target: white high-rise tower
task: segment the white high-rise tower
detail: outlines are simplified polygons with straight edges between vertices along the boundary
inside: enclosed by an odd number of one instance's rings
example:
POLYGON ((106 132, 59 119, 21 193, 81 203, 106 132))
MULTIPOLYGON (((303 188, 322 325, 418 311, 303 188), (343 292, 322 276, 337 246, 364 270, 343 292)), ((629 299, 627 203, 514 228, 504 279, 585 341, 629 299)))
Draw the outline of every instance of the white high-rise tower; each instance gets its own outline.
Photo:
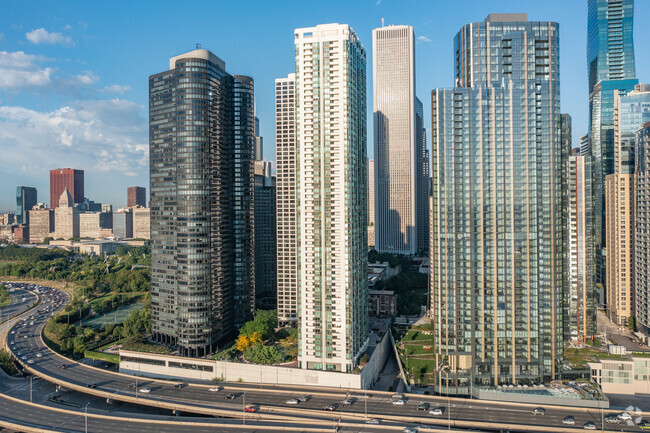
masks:
POLYGON ((296 74, 296 130, 298 157, 297 202, 298 275, 299 361, 302 368, 352 372, 368 340, 367 227, 366 106, 366 52, 353 30, 347 25, 327 24, 295 30, 296 74))
POLYGON ((373 30, 373 101, 374 125, 375 193, 375 243, 377 251, 406 254, 415 254, 418 250, 418 222, 426 225, 426 210, 423 221, 418 221, 418 201, 427 199, 418 197, 418 189, 422 168, 416 166, 422 163, 422 158, 418 158, 421 136, 416 125, 415 65, 414 34, 412 26, 388 26, 373 30))

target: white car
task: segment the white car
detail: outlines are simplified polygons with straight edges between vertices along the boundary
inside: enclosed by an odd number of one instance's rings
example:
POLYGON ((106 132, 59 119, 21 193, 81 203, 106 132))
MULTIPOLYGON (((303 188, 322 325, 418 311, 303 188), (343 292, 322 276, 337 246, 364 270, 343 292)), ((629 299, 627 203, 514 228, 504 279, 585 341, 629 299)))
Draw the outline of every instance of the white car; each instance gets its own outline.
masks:
POLYGON ((632 416, 627 412, 622 412, 622 413, 618 415, 618 418, 624 421, 627 421, 632 419, 632 416))
POLYGON ((34 364, 35 361, 32 359, 30 359, 26 362, 29 364, 34 364))
POLYGON ((596 430, 596 427, 594 423, 592 422, 588 422, 583 425, 583 429, 588 430, 596 430))
POLYGON ((214 392, 218 392, 223 388, 219 386, 216 387, 213 387, 209 388, 209 391, 214 392))
POLYGON ((443 412, 442 408, 436 408, 429 411, 430 416, 431 415, 442 415, 443 413, 443 412))
POLYGON ((141 393, 149 393, 152 391, 148 388, 143 388, 138 391, 141 393))
POLYGON ((392 398, 395 399, 403 399, 404 397, 404 395, 400 393, 396 393, 392 395, 392 398))
POLYGON ((371 418, 366 421, 366 424, 379 424, 379 420, 375 419, 376 418, 371 418))
POLYGON ((292 405, 297 405, 299 403, 297 399, 290 399, 285 401, 285 404, 292 405))
POLYGON ((398 406, 403 406, 405 405, 405 401, 403 399, 393 400, 392 404, 398 406))
POLYGON ((43 355, 41 353, 37 353, 36 356, 38 358, 42 358, 43 355))

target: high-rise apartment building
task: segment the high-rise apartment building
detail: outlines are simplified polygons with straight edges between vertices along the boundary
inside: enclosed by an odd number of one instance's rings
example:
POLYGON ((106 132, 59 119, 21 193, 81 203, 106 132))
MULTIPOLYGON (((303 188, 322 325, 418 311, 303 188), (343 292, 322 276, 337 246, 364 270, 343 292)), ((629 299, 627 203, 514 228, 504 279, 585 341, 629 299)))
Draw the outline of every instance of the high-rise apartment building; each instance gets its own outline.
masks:
POLYGON ((488 386, 547 382, 558 374, 563 350, 562 308, 563 264, 562 152, 558 128, 560 124, 559 63, 559 29, 557 23, 527 21, 527 14, 490 14, 484 21, 464 25, 454 39, 456 88, 433 90, 432 95, 432 166, 433 188, 430 248, 430 307, 435 326, 433 350, 446 373, 437 375, 436 390, 453 394, 471 394, 473 385, 488 386))
POLYGON ((169 70, 149 77, 150 121, 151 231, 152 333, 154 340, 177 346, 183 356, 203 356, 232 340, 239 326, 252 317, 254 304, 253 219, 253 173, 254 125, 253 81, 250 77, 229 75, 225 69, 225 62, 207 50, 198 49, 169 59, 169 70))
POLYGON ((298 300, 297 235, 298 210, 297 193, 297 179, 298 169, 296 131, 296 103, 295 74, 291 73, 287 78, 280 78, 275 80, 275 89, 276 157, 277 169, 276 192, 277 258, 277 302, 278 320, 280 324, 297 323, 298 300))
POLYGON ((597 297, 595 283, 595 253, 593 215, 594 211, 593 194, 593 179, 591 155, 579 155, 579 148, 573 148, 568 160, 566 180, 567 206, 565 210, 568 216, 566 225, 565 238, 565 249, 567 281, 564 292, 564 340, 574 340, 584 342, 596 334, 596 317, 597 297))
POLYGON ((30 243, 40 244, 43 243, 46 238, 53 237, 55 229, 55 219, 53 210, 45 207, 44 203, 40 203, 35 205, 32 210, 28 211, 30 216, 30 243))
POLYGON ((650 335, 650 122, 645 122, 636 133, 635 142, 635 189, 636 199, 635 232, 635 245, 634 249, 635 255, 635 314, 637 328, 646 335, 650 335))
POLYGON ((374 209, 375 201, 375 186, 374 163, 374 159, 369 159, 367 164, 368 170, 368 243, 369 247, 375 247, 375 213, 374 209))
POLYGON ((296 132, 299 164, 297 184, 298 220, 297 226, 299 347, 298 360, 301 368, 350 372, 354 369, 368 341, 367 221, 366 112, 366 51, 351 27, 339 24, 327 24, 295 30, 296 80, 296 132))
MULTIPOLYGON (((604 197, 605 177, 614 173, 614 121, 613 117, 614 91, 622 95, 633 89, 637 82, 635 70, 633 35, 634 0, 588 0, 588 31, 587 50, 589 105, 589 139, 592 150, 594 169, 595 216, 597 255, 597 261, 604 262, 604 256, 610 256, 606 251, 606 210, 603 205, 604 197)), ((598 283, 605 285, 602 273, 597 273, 598 283)))
POLYGON ((421 143, 417 142, 421 133, 417 126, 416 110, 417 100, 415 90, 415 49, 413 28, 409 26, 388 26, 373 30, 373 112, 375 179, 375 246, 378 251, 405 254, 414 254, 419 250, 418 222, 422 216, 421 211, 427 208, 419 206, 420 197, 418 188, 422 169, 421 143))
POLYGON ((70 168, 60 168, 51 170, 50 171, 50 209, 56 209, 59 205, 59 200, 65 188, 69 191, 73 199, 73 206, 84 202, 84 171, 70 168))
POLYGON ((146 198, 146 187, 132 186, 127 188, 127 207, 131 207, 138 206, 145 208, 147 207, 146 198))
POLYGON ((32 209, 36 205, 37 201, 37 191, 35 187, 18 186, 16 194, 16 203, 17 207, 16 216, 16 224, 29 224, 29 215, 28 211, 32 209))
POLYGON ((79 210, 74 205, 72 196, 65 186, 64 190, 58 200, 59 206, 54 210, 55 218, 55 238, 69 239, 75 237, 79 237, 79 210))
POLYGON ((272 174, 272 161, 255 161, 254 183, 255 181, 254 197, 255 231, 255 297, 257 307, 266 310, 277 310, 277 277, 276 268, 277 264, 276 221, 276 178, 272 174))

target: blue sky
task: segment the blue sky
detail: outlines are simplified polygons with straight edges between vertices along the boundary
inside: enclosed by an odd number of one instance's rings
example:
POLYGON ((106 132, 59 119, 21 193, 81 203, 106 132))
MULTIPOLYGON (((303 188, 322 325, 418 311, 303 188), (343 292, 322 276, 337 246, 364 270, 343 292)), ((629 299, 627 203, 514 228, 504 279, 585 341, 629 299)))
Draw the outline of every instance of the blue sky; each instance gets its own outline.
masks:
MULTIPOLYGON (((417 94, 424 104, 427 130, 430 125, 430 89, 451 86, 453 82, 453 37, 464 23, 482 21, 491 12, 527 12, 530 20, 550 20, 560 22, 561 96, 562 110, 573 117, 574 144, 587 129, 586 36, 586 0, 430 0, 230 1, 103 1, 4 1, 0 21, 0 210, 15 209, 15 187, 21 185, 38 187, 39 201, 49 200, 49 168, 68 167, 85 169, 86 197, 116 206, 125 206, 127 186, 148 184, 147 76, 167 69, 169 57, 191 50, 197 42, 225 60, 228 72, 254 77, 257 109, 265 142, 264 158, 275 159, 273 80, 293 71, 293 29, 331 22, 348 23, 354 28, 368 52, 368 127, 372 126, 371 30, 384 23, 414 25, 416 37, 416 66, 417 94)), ((643 82, 650 82, 650 52, 641 42, 650 40, 650 27, 640 25, 650 17, 650 1, 642 0, 635 4, 635 48, 637 77, 643 82)), ((372 152, 372 134, 369 128, 369 156, 372 152)))

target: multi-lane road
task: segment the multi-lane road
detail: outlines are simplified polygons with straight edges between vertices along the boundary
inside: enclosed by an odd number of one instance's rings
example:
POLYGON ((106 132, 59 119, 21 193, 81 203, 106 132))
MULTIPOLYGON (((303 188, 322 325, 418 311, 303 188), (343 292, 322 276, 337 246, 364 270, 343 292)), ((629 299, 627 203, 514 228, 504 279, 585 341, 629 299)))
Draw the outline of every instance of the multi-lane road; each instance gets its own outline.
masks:
POLYGON ((8 290, 10 295, 11 303, 3 308, 0 308, 0 324, 5 322, 21 314, 27 310, 37 302, 38 298, 35 294, 23 287, 19 287, 9 283, 5 283, 5 285, 8 290))
MULTIPOLYGON (((406 395, 404 406, 396 406, 390 394, 372 393, 366 398, 357 391, 357 400, 351 405, 340 404, 349 395, 346 391, 313 389, 301 391, 289 391, 285 389, 256 387, 249 385, 223 384, 224 390, 210 391, 213 386, 191 383, 179 388, 172 382, 160 381, 123 375, 73 362, 48 349, 41 340, 41 330, 48 319, 47 315, 26 320, 15 326, 9 340, 11 349, 27 368, 45 379, 72 389, 118 400, 194 413, 236 417, 241 416, 244 405, 255 404, 257 411, 250 419, 283 420, 326 421, 343 420, 362 422, 368 418, 379 419, 383 426, 388 423, 406 425, 414 423, 429 425, 505 429, 512 431, 573 431, 583 428, 584 424, 592 423, 600 430, 602 415, 601 411, 567 407, 547 406, 545 415, 533 415, 534 406, 474 400, 454 400, 449 403, 445 397, 406 395), (308 401, 295 405, 287 404, 288 400, 309 394, 308 401), (571 414, 575 419, 575 426, 564 425, 562 420, 571 414), (423 401, 432 406, 423 412, 415 409, 423 401), (428 411, 437 407, 442 409, 442 415, 430 415, 428 411), (331 412, 322 410, 329 405, 336 405, 336 410, 331 412), (238 394, 233 400, 226 399, 226 394, 238 394), (142 393, 143 387, 151 392, 142 393)), ((630 424, 604 425, 610 431, 641 431, 632 421, 630 424)))

